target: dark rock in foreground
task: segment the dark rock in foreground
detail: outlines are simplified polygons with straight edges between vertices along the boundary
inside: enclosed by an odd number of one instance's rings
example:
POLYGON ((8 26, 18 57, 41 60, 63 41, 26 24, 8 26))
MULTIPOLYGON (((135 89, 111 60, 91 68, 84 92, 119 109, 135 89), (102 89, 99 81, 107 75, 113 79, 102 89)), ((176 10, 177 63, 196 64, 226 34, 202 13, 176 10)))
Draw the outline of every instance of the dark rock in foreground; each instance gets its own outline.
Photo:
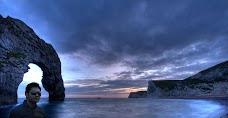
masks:
POLYGON ((52 46, 41 39, 35 34, 33 30, 20 20, 16 19, 10 17, 4 18, 0 15, 0 104, 9 104, 17 102, 17 90, 20 83, 22 82, 24 73, 26 73, 29 69, 28 65, 31 63, 38 65, 42 69, 43 73, 42 83, 47 92, 49 92, 49 100, 64 100, 65 94, 65 90, 61 74, 61 63, 59 58, 56 52, 52 46))

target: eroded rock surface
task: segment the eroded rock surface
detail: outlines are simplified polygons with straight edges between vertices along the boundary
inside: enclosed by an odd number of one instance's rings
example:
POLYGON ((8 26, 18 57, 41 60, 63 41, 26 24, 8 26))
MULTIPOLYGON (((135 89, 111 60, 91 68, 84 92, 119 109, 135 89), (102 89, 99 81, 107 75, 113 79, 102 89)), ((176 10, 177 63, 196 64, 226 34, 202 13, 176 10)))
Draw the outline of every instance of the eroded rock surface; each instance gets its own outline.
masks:
POLYGON ((148 84, 147 95, 143 95, 137 92, 134 92, 130 93, 129 97, 132 98, 144 97, 153 98, 210 98, 223 99, 227 99, 228 97, 228 61, 224 61, 226 62, 221 63, 198 73, 197 74, 183 80, 166 80, 154 81, 152 80, 148 82, 148 84))
POLYGON ((148 84, 148 92, 147 90, 148 95, 146 96, 153 98, 223 98, 228 97, 228 61, 221 63, 210 68, 202 71, 197 74, 183 80, 175 80, 155 81, 149 81, 148 84))
POLYGON ((29 69, 28 65, 31 63, 35 64, 39 66, 43 72, 43 76, 42 81, 43 86, 49 94, 49 100, 54 101, 64 100, 65 94, 65 90, 61 74, 61 63, 59 58, 56 52, 52 46, 48 44, 43 40, 38 37, 31 28, 21 21, 10 17, 4 18, 0 15, 0 104, 9 104, 17 102, 17 90, 19 85, 23 80, 24 73, 26 73, 29 69))

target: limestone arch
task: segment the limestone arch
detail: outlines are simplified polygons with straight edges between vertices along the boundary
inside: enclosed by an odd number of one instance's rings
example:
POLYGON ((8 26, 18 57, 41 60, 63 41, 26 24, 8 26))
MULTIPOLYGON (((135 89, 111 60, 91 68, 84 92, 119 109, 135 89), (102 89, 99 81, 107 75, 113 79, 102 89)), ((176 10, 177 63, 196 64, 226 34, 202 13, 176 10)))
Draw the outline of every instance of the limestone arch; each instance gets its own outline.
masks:
POLYGON ((43 86, 49 94, 49 101, 60 101, 64 100, 65 96, 65 90, 61 74, 61 63, 57 53, 51 45, 46 43, 46 42, 38 37, 33 30, 20 20, 16 19, 10 17, 4 18, 0 14, 0 104, 8 104, 17 102, 17 90, 19 85, 23 80, 23 76, 28 70, 28 66, 31 62, 39 66, 43 72, 42 84, 43 86))
POLYGON ((61 77, 61 68, 55 67, 59 65, 54 65, 57 63, 53 64, 49 64, 51 65, 49 67, 47 64, 40 62, 31 62, 31 63, 35 64, 40 67, 43 72, 43 76, 41 80, 42 84, 44 88, 49 94, 49 100, 53 101, 57 100, 61 100, 65 99, 61 97, 65 97, 65 93, 64 96, 61 95, 64 94, 60 92, 65 90, 65 88, 63 86, 63 81, 61 77))

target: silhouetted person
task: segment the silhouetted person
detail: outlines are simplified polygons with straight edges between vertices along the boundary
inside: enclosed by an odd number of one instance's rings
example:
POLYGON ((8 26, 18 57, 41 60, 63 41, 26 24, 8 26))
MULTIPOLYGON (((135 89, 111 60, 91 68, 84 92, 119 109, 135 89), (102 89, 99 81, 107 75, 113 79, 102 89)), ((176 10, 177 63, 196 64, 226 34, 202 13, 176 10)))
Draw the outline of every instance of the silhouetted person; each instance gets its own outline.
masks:
POLYGON ((24 100, 24 102, 20 105, 16 107, 12 110, 10 114, 10 118, 46 118, 46 114, 45 114, 44 110, 37 106, 37 103, 40 99, 41 93, 41 89, 38 83, 34 83, 34 82, 29 84, 26 86, 25 97, 26 95, 26 100, 24 100))

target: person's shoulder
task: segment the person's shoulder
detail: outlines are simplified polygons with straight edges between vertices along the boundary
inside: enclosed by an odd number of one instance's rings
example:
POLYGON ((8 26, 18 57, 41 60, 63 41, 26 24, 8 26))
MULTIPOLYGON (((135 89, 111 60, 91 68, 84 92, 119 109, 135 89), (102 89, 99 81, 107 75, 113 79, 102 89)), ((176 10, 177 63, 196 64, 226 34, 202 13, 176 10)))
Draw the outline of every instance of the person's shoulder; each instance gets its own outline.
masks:
POLYGON ((19 116, 20 116, 23 111, 24 107, 23 109, 23 105, 19 105, 17 106, 11 110, 10 114, 10 118, 15 118, 19 116))
POLYGON ((24 107, 21 103, 20 105, 19 105, 12 109, 12 113, 14 111, 20 111, 25 108, 24 107))

